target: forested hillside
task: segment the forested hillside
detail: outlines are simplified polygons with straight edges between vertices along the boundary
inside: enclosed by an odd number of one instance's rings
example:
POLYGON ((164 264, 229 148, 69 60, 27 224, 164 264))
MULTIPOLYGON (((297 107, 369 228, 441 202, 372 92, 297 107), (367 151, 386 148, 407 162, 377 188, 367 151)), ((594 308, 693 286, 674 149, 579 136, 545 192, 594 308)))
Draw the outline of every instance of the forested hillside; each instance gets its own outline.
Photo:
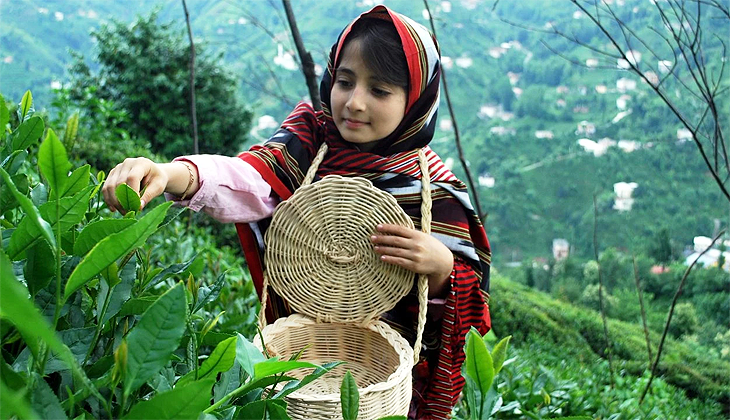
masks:
MULTIPOLYGON (((726 227, 730 214, 691 142, 678 143, 679 122, 642 81, 610 62, 611 69, 582 67, 569 62, 567 57, 583 63, 592 58, 604 66, 607 60, 562 38, 508 24, 505 20, 544 30, 547 24, 576 31, 582 42, 599 44, 604 42, 599 31, 580 18, 568 1, 499 2, 494 11, 490 1, 434 2, 432 8, 460 131, 474 178, 483 178, 479 191, 497 264, 550 255, 553 238, 567 238, 575 255, 592 256, 593 194, 598 196, 598 233, 601 246, 614 246, 634 252, 646 249, 648 239, 668 228, 676 253, 691 245, 693 236, 713 234, 716 219, 726 227), (634 208, 623 213, 613 209, 615 182, 636 183, 634 208), (602 156, 594 156, 577 143, 579 139, 615 141, 602 156), (589 124, 588 132, 578 132, 582 120, 589 124)), ((182 7, 176 2, 124 2, 34 2, 3 2, 0 11, 0 85, 6 94, 18 97, 29 84, 35 85, 38 100, 51 98, 51 87, 68 82, 69 49, 82 53, 93 68, 94 44, 87 32, 112 18, 127 21, 158 6, 160 22, 175 22, 181 40, 186 40, 182 7)), ((277 3, 190 2, 193 33, 211 55, 218 54, 239 81, 241 97, 257 116, 270 115, 279 123, 293 105, 307 95, 283 13, 277 3)), ((302 0, 294 3, 304 41, 319 66, 324 66, 329 45, 336 37, 343 23, 368 6, 353 2, 322 3, 302 0)), ((649 33, 660 24, 650 12, 650 3, 626 1, 614 6, 625 20, 649 33)), ((444 124, 432 146, 445 157, 457 157, 445 105, 439 117, 444 124)), ((392 6, 426 25, 423 3, 410 1, 391 1, 392 6)), ((274 124, 255 126, 247 144, 264 139, 274 124)), ((688 97, 678 101, 686 107, 694 106, 688 97)), ((719 45, 707 57, 721 56, 719 45)), ((657 61, 644 49, 643 60, 657 61)), ((454 171, 464 176, 457 158, 454 171)), ((722 101, 727 115, 728 100, 722 101)))

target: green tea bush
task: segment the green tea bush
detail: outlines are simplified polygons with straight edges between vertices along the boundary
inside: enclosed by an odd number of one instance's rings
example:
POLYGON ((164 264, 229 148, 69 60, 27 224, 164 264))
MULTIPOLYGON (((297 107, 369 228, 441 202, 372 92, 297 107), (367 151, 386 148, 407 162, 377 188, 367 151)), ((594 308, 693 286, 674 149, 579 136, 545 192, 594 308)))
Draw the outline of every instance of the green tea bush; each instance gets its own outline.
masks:
MULTIPOLYGON (((238 260, 194 255, 195 240, 181 240, 183 226, 174 220, 183 210, 170 210, 170 202, 148 207, 140 214, 139 196, 124 184, 116 193, 127 212, 124 217, 111 217, 99 193, 105 173, 91 174, 89 164, 73 168, 64 144, 34 111, 29 91, 17 107, 17 125, 12 125, 9 109, 0 95, 0 226, 0 336, 2 347, 0 366, 0 418, 116 418, 137 419, 224 418, 288 418, 283 397, 323 375, 339 363, 333 362, 319 366, 295 360, 268 359, 239 332, 253 333, 254 295, 238 260), (287 371, 304 368, 312 372, 299 381, 286 375, 287 371), (264 388, 286 382, 281 391, 263 393, 264 388), (174 229, 172 241, 160 238, 164 229, 174 229), (206 266, 216 275, 214 279, 201 274, 206 266)), ((71 142, 76 135, 73 120, 62 138, 71 142)))
MULTIPOLYGON (((608 367, 595 364, 599 357, 604 358, 607 352, 601 319, 597 312, 573 306, 550 298, 544 294, 513 282, 496 274, 492 286, 492 298, 490 305, 495 333, 499 335, 508 332, 513 336, 513 343, 518 350, 526 343, 537 341, 547 343, 550 348, 559 349, 559 357, 589 366, 598 374, 608 367)), ((680 388, 690 397, 706 400, 708 404, 726 406, 730 403, 730 363, 682 342, 668 337, 658 369, 658 373, 668 385, 680 388)), ((643 377, 649 364, 643 330, 638 324, 609 319, 609 331, 611 340, 609 346, 618 373, 633 377, 643 377)), ((655 353, 661 334, 650 330, 650 338, 655 353)))

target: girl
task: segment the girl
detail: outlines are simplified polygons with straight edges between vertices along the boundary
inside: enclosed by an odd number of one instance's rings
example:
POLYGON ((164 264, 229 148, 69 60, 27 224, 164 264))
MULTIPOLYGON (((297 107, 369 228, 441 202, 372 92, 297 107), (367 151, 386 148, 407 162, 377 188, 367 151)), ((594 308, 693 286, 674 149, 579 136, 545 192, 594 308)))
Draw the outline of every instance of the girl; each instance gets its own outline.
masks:
MULTIPOLYGON (((424 333, 421 359, 413 371, 414 386, 410 418, 448 418, 464 385, 460 370, 464 359, 463 347, 466 332, 474 325, 483 335, 491 328, 487 303, 491 254, 484 229, 472 209, 464 184, 445 168, 439 157, 427 146, 433 136, 439 100, 440 61, 437 43, 424 27, 384 6, 378 6, 357 18, 345 28, 332 48, 327 70, 319 87, 324 111, 316 112, 306 103, 299 104, 269 141, 235 157, 193 156, 178 158, 171 163, 157 164, 144 158, 128 159, 111 170, 103 189, 106 202, 112 211, 120 208, 113 191, 120 184, 125 182, 138 192, 141 185, 148 186, 142 197, 142 205, 163 192, 170 198, 197 211, 201 209, 220 221, 235 222, 257 291, 261 294, 263 265, 263 233, 278 202, 287 199, 299 186, 320 145, 325 141, 329 149, 317 172, 318 178, 330 174, 367 177, 377 187, 391 193, 417 226, 414 230, 392 225, 378 226, 376 235, 371 238, 375 252, 385 261, 428 276, 429 282, 429 316, 424 333), (418 151, 424 147, 429 162, 433 202, 431 235, 420 232, 420 171, 418 167, 418 151)), ((394 309, 383 315, 384 319, 413 344, 418 303, 413 289, 394 309)), ((269 322, 290 313, 285 302, 270 291, 267 318, 269 322)))

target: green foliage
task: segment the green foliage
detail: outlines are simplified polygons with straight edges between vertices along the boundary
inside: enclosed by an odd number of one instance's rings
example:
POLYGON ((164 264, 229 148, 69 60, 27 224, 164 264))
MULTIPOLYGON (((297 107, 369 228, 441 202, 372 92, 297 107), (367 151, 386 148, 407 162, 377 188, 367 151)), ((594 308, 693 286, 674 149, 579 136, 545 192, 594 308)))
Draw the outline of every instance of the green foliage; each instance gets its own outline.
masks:
MULTIPOLYGON (((122 128, 128 131, 132 137, 148 140, 154 152, 167 156, 175 156, 193 152, 190 111, 189 61, 190 49, 182 32, 173 30, 171 24, 157 24, 158 14, 154 13, 145 18, 140 17, 130 25, 116 21, 103 25, 91 33, 98 42, 94 61, 100 67, 97 74, 79 57, 71 70, 74 80, 69 94, 72 101, 84 102, 89 89, 97 88, 93 95, 100 99, 113 102, 115 109, 124 111, 128 118, 119 122, 122 128)), ((196 67, 195 71, 196 103, 201 153, 233 154, 238 151, 243 143, 250 124, 251 114, 240 106, 235 96, 235 79, 217 64, 218 58, 206 54, 204 45, 197 43, 196 48, 196 67)))
POLYGON ((477 420, 490 419, 494 413, 501 406, 501 398, 498 393, 495 381, 495 377, 501 370, 505 361, 510 336, 504 338, 493 347, 491 354, 487 347, 486 338, 481 336, 474 327, 467 333, 465 347, 465 357, 462 375, 466 382, 464 389, 467 404, 464 409, 468 414, 468 418, 477 420))
MULTIPOLYGON (((528 365, 544 364, 554 376, 562 371, 561 363, 569 361, 575 367, 568 370, 562 379, 577 382, 582 398, 591 399, 591 407, 600 407, 604 416, 618 412, 620 403, 632 398, 626 407, 634 407, 641 388, 636 382, 636 377, 648 378, 645 374, 648 365, 644 333, 636 321, 630 323, 609 319, 610 346, 615 366, 619 366, 626 378, 624 384, 631 389, 615 390, 615 399, 601 404, 603 390, 608 384, 607 364, 597 361, 596 355, 605 357, 605 342, 602 323, 598 312, 579 308, 551 299, 544 294, 519 285, 497 275, 493 278, 490 304, 493 324, 498 331, 511 331, 516 346, 534 342, 542 343, 539 350, 531 350, 535 361, 524 361, 528 365), (582 385, 587 377, 595 377, 592 391, 582 385), (549 352, 554 352, 555 360, 547 359, 549 352), (583 372, 575 372, 578 366, 583 372)), ((666 340, 658 371, 664 382, 661 386, 663 394, 642 407, 641 412, 648 413, 656 411, 667 413, 671 417, 671 409, 662 407, 670 402, 673 406, 680 406, 691 418, 719 418, 718 405, 726 405, 730 400, 730 382, 726 374, 730 367, 729 363, 711 356, 706 349, 675 340, 670 337, 666 340), (697 403, 691 403, 674 386, 693 398, 701 398, 697 403), (703 404, 707 405, 708 414, 697 414, 703 404)), ((562 411, 563 415, 592 414, 575 395, 560 393, 562 405, 570 403, 571 411, 562 411)), ((529 396, 539 391, 533 389, 537 376, 524 379, 529 396)), ((655 350, 661 331, 652 329, 649 337, 655 350)), ((530 376, 522 367, 517 367, 516 374, 530 376)), ((560 389, 554 388, 545 390, 550 394, 560 389)), ((510 403, 503 392, 506 407, 510 403)))
MULTIPOLYGON (((284 361, 267 358, 237 331, 251 331, 256 307, 249 298, 236 299, 237 291, 256 297, 249 280, 241 274, 228 287, 223 269, 242 274, 241 261, 210 257, 208 262, 194 254, 184 263, 161 258, 162 254, 185 256, 192 250, 189 245, 156 240, 161 229, 181 229, 183 224, 174 219, 182 212, 170 210, 170 203, 151 205, 140 215, 131 210, 123 219, 112 218, 105 209, 99 191, 103 176, 91 177, 88 164, 72 171, 64 145, 50 130, 36 151, 37 139, 15 143, 21 124, 0 134, 1 145, 3 206, 0 221, 3 245, 0 255, 0 330, 2 346, 0 389, 3 417, 38 418, 197 418, 201 415, 246 417, 258 407, 275 418, 287 419, 283 397, 328 373, 338 362, 320 366, 296 360, 284 361), (36 156, 37 167, 25 161, 17 165, 12 158, 21 154, 36 156), (286 375, 290 370, 306 368, 313 372, 300 380, 286 375), (261 392, 270 385, 280 390, 274 395, 261 392), (211 273, 202 274, 208 265, 216 280, 203 282, 211 273), (28 145, 28 150, 14 150, 14 146, 28 145), (233 316, 224 316, 222 307, 233 316), (21 190, 19 180, 26 180, 21 190)), ((28 93, 23 104, 25 122, 35 119, 28 93)))

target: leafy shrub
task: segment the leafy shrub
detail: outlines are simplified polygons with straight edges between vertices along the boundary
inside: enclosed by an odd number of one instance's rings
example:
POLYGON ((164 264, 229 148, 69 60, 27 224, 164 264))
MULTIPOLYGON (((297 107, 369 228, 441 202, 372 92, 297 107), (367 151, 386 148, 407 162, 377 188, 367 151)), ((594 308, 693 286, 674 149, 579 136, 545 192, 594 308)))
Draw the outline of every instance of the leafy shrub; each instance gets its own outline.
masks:
MULTIPOLYGON (((218 310, 231 307, 232 300, 250 303, 248 299, 237 299, 218 261, 197 259, 189 247, 171 247, 189 259, 182 263, 165 259, 161 266, 151 255, 159 255, 151 240, 161 228, 171 225, 182 210, 170 211, 170 202, 147 208, 145 214, 139 214, 139 197, 125 185, 116 192, 128 214, 121 218, 109 217, 99 194, 104 175, 91 176, 89 164, 73 169, 63 144, 50 128, 38 148, 46 123, 32 111, 32 97, 28 91, 18 107, 18 128, 6 130, 10 116, 4 100, 0 95, 0 180, 2 250, 0 254, 0 332, 2 339, 0 394, 0 417, 36 418, 150 418, 161 419, 198 418, 200 414, 225 417, 242 416, 287 418, 283 397, 328 372, 337 362, 319 366, 295 360, 268 359, 236 330, 251 330, 250 310, 234 310, 227 320, 218 310), (220 273, 213 282, 202 283, 196 280, 206 262, 220 273), (312 370, 302 381, 286 376, 287 371, 300 368, 312 370), (263 394, 264 387, 289 382, 280 391, 263 394)), ((235 284, 245 293, 251 294, 250 282, 242 275, 235 284)))

